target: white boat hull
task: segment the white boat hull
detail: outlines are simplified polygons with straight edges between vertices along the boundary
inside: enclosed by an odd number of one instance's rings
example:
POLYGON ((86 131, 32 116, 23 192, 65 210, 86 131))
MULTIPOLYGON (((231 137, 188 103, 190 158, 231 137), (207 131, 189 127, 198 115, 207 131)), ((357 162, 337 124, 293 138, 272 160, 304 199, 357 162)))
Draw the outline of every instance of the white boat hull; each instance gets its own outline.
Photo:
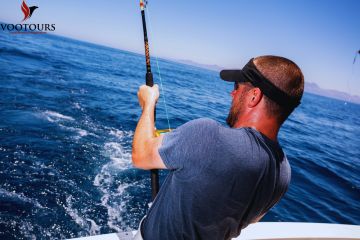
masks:
MULTIPOLYGON (((354 225, 334 224, 312 223, 276 222, 258 222, 260 223, 253 224, 242 230, 241 235, 233 240, 250 239, 360 239, 360 226, 354 225)), ((72 239, 73 240, 125 240, 132 239, 136 232, 135 230, 134 232, 106 234, 72 239)))

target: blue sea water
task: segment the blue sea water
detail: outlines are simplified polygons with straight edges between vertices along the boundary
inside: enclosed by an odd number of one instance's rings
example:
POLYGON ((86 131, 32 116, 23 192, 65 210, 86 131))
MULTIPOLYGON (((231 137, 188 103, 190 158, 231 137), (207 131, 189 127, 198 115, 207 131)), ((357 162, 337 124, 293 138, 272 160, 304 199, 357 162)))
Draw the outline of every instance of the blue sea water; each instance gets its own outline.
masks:
MULTIPOLYGON (((140 112, 136 95, 138 87, 144 83, 145 63, 144 56, 133 53, 51 35, 12 35, 1 31, 0 36, 0 239, 61 239, 135 229, 147 209, 150 198, 149 172, 135 169, 131 166, 131 146, 133 134, 140 112)), ((282 128, 280 134, 280 142, 287 154, 292 167, 292 180, 289 190, 282 201, 265 216, 262 221, 283 221, 360 224, 360 106, 353 104, 309 94, 305 94, 302 105, 298 108, 282 128)), ((174 128, 190 120, 202 117, 208 117, 224 123, 230 104, 231 85, 219 80, 217 72, 159 59, 171 127, 174 128)), ((157 108, 157 128, 167 128, 163 94, 157 108)), ((161 171, 161 180, 168 172, 161 171)), ((155 75, 155 83, 160 79, 155 75)))

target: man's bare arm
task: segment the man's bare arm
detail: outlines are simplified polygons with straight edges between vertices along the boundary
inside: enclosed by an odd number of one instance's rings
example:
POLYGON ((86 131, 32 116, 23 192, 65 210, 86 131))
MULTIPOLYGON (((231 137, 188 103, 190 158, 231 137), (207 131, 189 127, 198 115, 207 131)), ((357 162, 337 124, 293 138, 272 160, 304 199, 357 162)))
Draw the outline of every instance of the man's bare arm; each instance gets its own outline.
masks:
POLYGON ((142 108, 142 113, 136 128, 133 141, 132 154, 132 161, 134 166, 138 168, 145 169, 165 169, 166 167, 161 158, 158 151, 161 145, 164 136, 156 137, 154 135, 155 126, 154 123, 154 111, 159 94, 158 88, 157 84, 151 87, 144 85, 139 88, 138 95, 139 103, 142 108))

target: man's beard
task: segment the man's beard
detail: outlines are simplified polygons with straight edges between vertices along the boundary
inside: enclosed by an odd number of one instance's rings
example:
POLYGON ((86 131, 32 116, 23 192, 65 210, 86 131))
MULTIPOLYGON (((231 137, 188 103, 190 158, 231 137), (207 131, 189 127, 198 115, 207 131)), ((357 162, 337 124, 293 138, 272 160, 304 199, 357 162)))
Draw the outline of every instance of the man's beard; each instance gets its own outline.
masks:
POLYGON ((227 117, 226 122, 230 128, 234 127, 234 126, 237 121, 239 116, 238 111, 238 110, 235 106, 234 102, 233 102, 230 109, 229 113, 227 117))
POLYGON ((234 127, 235 125, 238 121, 239 117, 243 114, 244 110, 244 107, 243 94, 240 94, 238 98, 239 99, 233 99, 232 103, 226 122, 230 128, 234 127))

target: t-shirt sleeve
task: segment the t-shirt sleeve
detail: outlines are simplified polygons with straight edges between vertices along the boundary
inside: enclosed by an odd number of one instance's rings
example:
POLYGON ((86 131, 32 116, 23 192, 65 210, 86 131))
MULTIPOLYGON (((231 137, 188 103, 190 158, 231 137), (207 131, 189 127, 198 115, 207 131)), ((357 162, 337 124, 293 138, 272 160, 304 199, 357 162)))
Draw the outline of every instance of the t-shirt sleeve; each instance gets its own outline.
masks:
POLYGON ((203 118, 191 121, 190 121, 169 133, 165 134, 161 147, 159 149, 159 153, 166 167, 171 170, 185 168, 188 166, 192 166, 195 164, 201 164, 201 159, 215 151, 214 147, 219 129, 219 123, 210 119, 203 118))

